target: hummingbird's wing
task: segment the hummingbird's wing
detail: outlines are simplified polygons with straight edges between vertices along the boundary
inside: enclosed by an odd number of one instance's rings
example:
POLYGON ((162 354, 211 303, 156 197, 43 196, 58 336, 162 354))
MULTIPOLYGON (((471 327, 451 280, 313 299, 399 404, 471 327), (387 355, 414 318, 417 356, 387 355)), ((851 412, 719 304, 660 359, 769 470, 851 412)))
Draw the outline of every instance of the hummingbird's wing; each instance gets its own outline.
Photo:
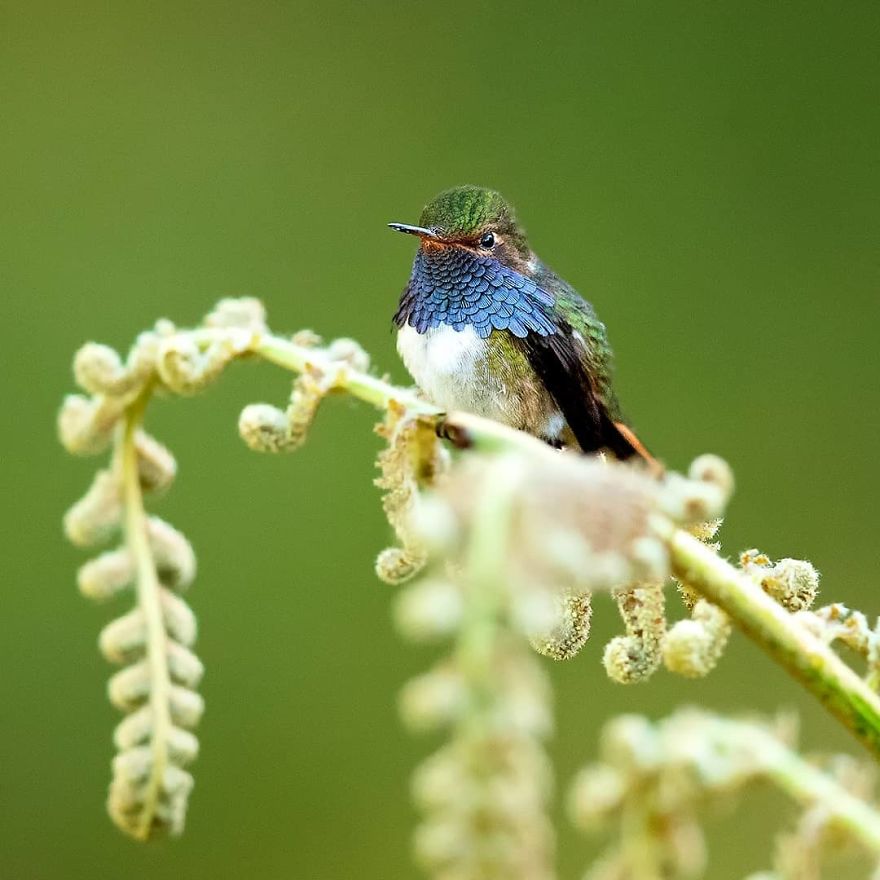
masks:
POLYGON ((617 458, 623 459, 644 454, 644 449, 599 392, 596 379, 591 373, 588 358, 578 338, 581 334, 564 321, 557 321, 558 331, 549 337, 530 334, 520 341, 528 360, 559 408, 582 450, 588 453, 608 448, 617 458))
POLYGON ((654 468, 660 467, 634 433, 624 422, 611 380, 611 351, 604 326, 597 318, 592 308, 573 288, 547 268, 543 267, 535 279, 541 288, 554 291, 555 304, 553 318, 555 333, 544 335, 530 333, 520 341, 530 364, 542 381, 559 408, 582 450, 586 453, 608 448, 619 460, 637 456, 644 459, 654 468))

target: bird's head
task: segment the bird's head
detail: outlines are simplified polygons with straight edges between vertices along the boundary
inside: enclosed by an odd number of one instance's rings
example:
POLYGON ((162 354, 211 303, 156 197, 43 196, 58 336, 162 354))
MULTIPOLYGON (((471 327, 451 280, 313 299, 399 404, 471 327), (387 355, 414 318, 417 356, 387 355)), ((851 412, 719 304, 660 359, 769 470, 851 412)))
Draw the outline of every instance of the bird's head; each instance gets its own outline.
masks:
POLYGON ((421 237, 421 249, 428 251, 452 247, 465 249, 481 255, 497 259, 505 265, 520 266, 529 261, 530 251, 524 231, 517 221, 512 207, 498 192, 482 187, 467 185, 446 190, 434 198, 423 210, 417 226, 399 223, 388 224, 392 229, 421 237))

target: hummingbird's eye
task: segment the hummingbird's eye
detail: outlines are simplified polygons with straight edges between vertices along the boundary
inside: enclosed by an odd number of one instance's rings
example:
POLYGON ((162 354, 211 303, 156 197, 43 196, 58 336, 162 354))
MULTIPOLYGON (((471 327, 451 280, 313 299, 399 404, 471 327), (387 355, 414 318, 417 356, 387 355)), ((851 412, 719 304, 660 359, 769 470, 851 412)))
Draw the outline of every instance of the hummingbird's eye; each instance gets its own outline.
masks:
POLYGON ((485 249, 491 249, 495 244, 495 235, 491 232, 487 232, 482 234, 479 240, 480 246, 485 249))

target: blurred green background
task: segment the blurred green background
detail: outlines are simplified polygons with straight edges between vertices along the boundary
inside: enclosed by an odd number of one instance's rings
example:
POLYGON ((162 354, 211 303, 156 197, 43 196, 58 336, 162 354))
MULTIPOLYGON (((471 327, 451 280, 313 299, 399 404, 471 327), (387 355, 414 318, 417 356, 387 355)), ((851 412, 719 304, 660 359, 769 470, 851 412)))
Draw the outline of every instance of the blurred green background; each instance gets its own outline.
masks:
MULTIPOLYGON (((189 597, 200 619, 207 708, 186 836, 144 848, 120 836, 103 813, 115 715, 103 693, 110 670, 96 651, 97 632, 113 613, 78 597, 73 573, 84 557, 61 538, 60 515, 85 488, 96 463, 67 458, 53 436, 55 411, 70 382, 70 355, 88 338, 122 347, 160 315, 193 323, 222 295, 249 293, 265 300, 273 328, 356 336, 395 379, 404 380, 388 322, 409 272, 414 242, 388 233, 387 220, 415 221, 422 204, 438 190, 464 181, 493 185, 514 200, 540 254, 595 303, 616 347, 621 397, 642 436, 674 467, 707 450, 723 454, 737 470, 738 490, 723 537, 730 554, 755 544, 774 556, 809 556, 823 572, 825 596, 877 613, 878 369, 880 186, 880 5, 870 2, 315 3, 5 3, 0 10, 0 286, 2 325, 4 630, 0 642, 0 878, 13 880, 416 877, 407 851, 414 818, 408 799, 408 773, 436 744, 404 735, 396 717, 395 690, 434 656, 400 643, 389 622, 390 590, 372 577, 372 557, 389 539, 372 479, 374 413, 345 400, 325 406, 308 447, 288 459, 254 456, 236 436, 236 415, 247 401, 285 399, 289 378, 268 366, 238 366, 199 399, 157 403, 149 423, 178 455, 181 476, 158 510, 190 536, 199 553, 200 575, 189 597)), ((800 707, 807 747, 858 749, 778 670, 738 635, 716 674, 695 684, 660 673, 647 687, 613 687, 600 669, 601 645, 620 628, 612 605, 599 599, 593 640, 577 660, 556 668, 559 731, 552 748, 562 786, 593 753, 601 721, 620 711, 659 715, 684 702, 725 710, 800 707)), ((740 813, 713 821, 711 878, 735 878, 770 862, 770 831, 792 816, 781 798, 759 792, 740 813)), ((599 844, 572 834, 560 814, 560 874, 576 878, 599 844)))

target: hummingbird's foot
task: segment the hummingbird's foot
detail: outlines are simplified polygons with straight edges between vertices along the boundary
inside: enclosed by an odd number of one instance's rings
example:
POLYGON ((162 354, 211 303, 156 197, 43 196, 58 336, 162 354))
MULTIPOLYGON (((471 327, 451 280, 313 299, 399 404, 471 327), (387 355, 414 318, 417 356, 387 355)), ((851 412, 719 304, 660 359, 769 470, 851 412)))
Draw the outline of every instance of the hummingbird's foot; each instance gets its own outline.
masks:
POLYGON ((451 443, 455 448, 462 449, 467 449, 473 447, 473 440, 468 429, 460 424, 450 420, 446 417, 442 417, 436 424, 436 432, 438 437, 451 443))

